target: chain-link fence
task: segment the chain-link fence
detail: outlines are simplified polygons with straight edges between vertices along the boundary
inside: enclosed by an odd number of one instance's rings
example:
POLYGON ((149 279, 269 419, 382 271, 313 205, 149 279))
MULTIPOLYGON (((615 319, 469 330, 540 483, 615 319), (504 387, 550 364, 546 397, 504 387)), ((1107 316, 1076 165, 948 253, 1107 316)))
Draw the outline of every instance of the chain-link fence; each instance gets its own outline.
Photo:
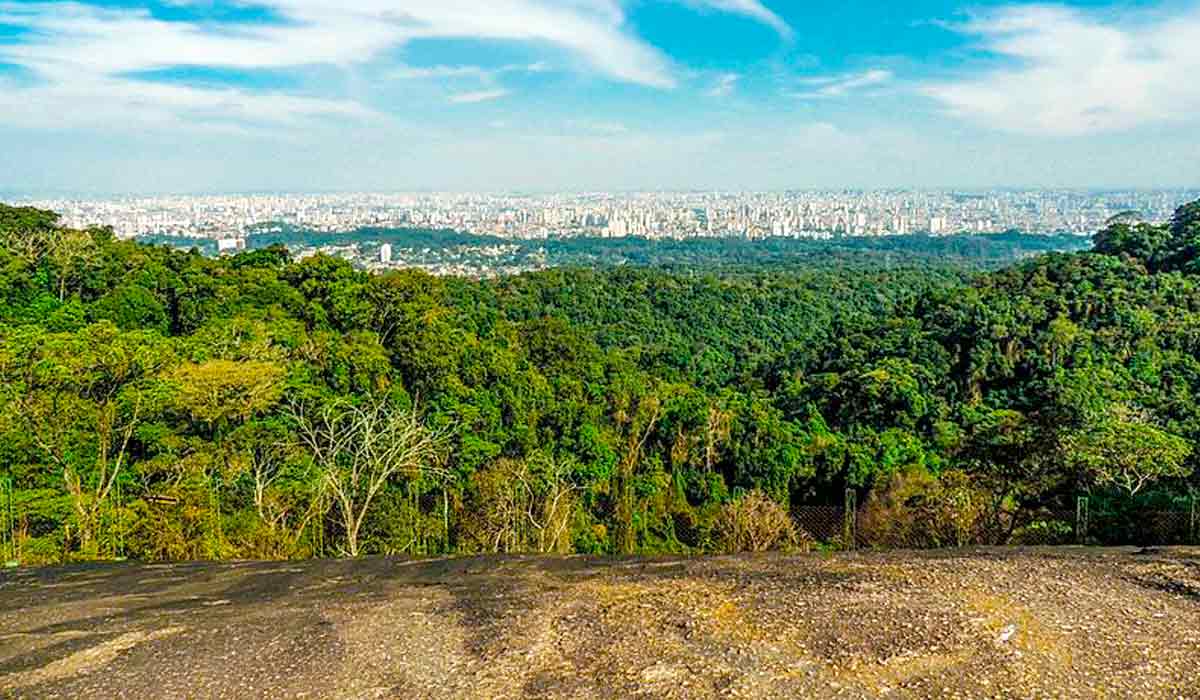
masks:
POLYGON ((847 510, 841 506, 803 506, 794 509, 792 514, 797 526, 812 537, 815 541, 828 543, 837 541, 843 538, 847 519, 847 510))
POLYGON ((997 518, 995 523, 961 523, 949 518, 934 522, 920 512, 900 515, 909 522, 888 522, 886 529, 879 526, 880 514, 869 512, 870 505, 858 506, 854 491, 848 491, 844 505, 797 506, 791 510, 796 525, 818 542, 841 548, 947 547, 973 545, 1037 546, 1079 544, 1103 546, 1135 545, 1142 546, 1200 545, 1200 497, 1178 498, 1167 504, 1144 504, 1131 499, 1083 496, 1077 497, 1074 509, 1048 507, 1021 513, 1018 518, 997 518))

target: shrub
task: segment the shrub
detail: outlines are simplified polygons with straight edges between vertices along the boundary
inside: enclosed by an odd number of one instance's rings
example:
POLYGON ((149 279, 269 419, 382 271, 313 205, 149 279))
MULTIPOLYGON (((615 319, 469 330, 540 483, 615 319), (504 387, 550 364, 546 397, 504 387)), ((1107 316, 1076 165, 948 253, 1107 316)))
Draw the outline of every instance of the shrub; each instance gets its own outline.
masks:
MULTIPOLYGON (((28 566, 38 566, 51 565, 63 563, 66 557, 64 544, 59 533, 40 537, 32 537, 25 539, 18 539, 18 560, 20 564, 28 566)), ((0 561, 0 566, 6 562, 0 561)))
POLYGON ((796 527, 786 509, 759 490, 753 490, 725 504, 717 517, 716 526, 717 541, 723 550, 731 553, 744 552, 761 552, 776 549, 790 549, 799 548, 807 551, 811 546, 812 538, 802 530, 796 527))
POLYGON ((872 493, 857 522, 860 538, 870 546, 894 548, 937 548, 989 543, 993 539, 988 526, 993 500, 990 493, 973 482, 969 475, 960 471, 948 471, 937 477, 922 469, 911 469, 892 475, 885 487, 872 493))
POLYGON ((1047 519, 1038 519, 1015 531, 1011 540, 1012 544, 1029 545, 1061 545, 1073 543, 1076 537, 1074 527, 1070 523, 1059 520, 1047 519))

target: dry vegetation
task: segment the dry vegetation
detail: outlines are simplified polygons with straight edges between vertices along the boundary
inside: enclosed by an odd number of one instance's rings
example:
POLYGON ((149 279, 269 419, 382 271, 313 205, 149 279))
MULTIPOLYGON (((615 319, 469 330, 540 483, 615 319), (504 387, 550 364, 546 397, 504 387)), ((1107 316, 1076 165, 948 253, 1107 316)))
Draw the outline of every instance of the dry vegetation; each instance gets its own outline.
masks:
POLYGON ((755 490, 729 502, 722 507, 716 522, 716 532, 723 550, 729 553, 751 552, 757 553, 781 549, 796 549, 807 551, 812 547, 812 538, 795 524, 785 508, 762 492, 755 490))

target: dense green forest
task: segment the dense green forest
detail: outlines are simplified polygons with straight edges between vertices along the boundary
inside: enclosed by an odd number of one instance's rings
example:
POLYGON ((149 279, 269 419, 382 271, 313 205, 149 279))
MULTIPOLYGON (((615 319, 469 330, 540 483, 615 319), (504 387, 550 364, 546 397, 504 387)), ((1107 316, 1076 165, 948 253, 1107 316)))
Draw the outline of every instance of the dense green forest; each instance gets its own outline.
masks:
POLYGON ((115 239, 109 230, 64 230, 53 213, 0 206, 0 502, 9 553, 27 564, 121 555, 149 559, 519 551, 609 553, 698 552, 802 543, 804 535, 786 515, 805 505, 839 504, 848 488, 857 494, 876 543, 924 545, 1013 542, 1046 525, 1048 513, 1072 508, 1076 495, 1172 504, 1195 494, 1200 430, 1200 202, 1181 208, 1167 226, 1117 220, 1097 236, 1091 252, 1049 253, 988 272, 928 263, 847 266, 838 256, 765 269, 566 268, 485 281, 432 277, 412 270, 372 276, 323 255, 294 262, 281 246, 220 258, 115 239))

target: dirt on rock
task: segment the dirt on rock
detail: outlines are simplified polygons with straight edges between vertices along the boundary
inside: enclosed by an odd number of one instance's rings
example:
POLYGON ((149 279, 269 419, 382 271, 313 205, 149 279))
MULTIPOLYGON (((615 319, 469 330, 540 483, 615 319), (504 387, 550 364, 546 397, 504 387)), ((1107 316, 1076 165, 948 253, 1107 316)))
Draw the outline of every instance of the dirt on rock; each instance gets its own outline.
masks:
POLYGON ((1067 548, 718 557, 697 559, 489 558, 142 565, 118 564, 0 572, 0 698, 672 698, 1200 698, 1200 549, 1102 550, 1067 548))

